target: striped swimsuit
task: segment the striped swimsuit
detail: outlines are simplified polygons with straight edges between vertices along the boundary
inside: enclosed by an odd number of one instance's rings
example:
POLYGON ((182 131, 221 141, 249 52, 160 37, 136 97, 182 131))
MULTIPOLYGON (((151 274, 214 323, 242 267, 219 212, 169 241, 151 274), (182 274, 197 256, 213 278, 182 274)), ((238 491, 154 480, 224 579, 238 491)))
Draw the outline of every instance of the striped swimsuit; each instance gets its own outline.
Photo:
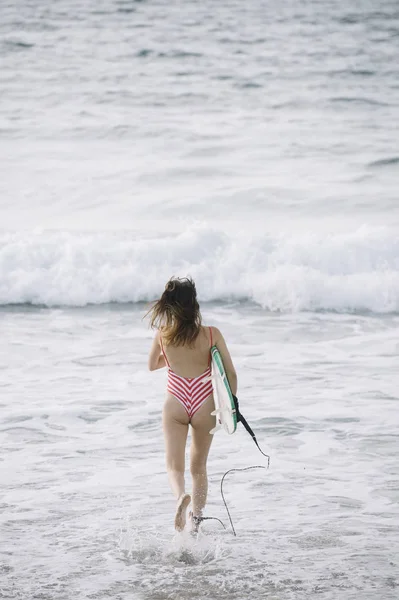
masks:
MULTIPOLYGON (((190 419, 199 409, 206 400, 213 392, 212 381, 210 380, 211 374, 211 356, 210 354, 208 367, 205 372, 198 376, 193 378, 188 378, 180 376, 173 372, 165 353, 162 342, 162 338, 160 336, 161 349, 169 369, 168 374, 167 390, 172 395, 183 405, 190 419)), ((212 349, 212 330, 209 326, 210 336, 210 343, 212 349)))

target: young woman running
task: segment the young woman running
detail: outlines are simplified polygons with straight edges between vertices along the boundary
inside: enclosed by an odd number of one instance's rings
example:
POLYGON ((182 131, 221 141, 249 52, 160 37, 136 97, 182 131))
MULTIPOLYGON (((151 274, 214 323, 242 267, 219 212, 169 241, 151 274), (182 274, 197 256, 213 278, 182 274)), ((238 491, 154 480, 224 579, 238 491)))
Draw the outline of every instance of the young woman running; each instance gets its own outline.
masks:
POLYGON ((237 394, 237 376, 231 357, 221 332, 215 327, 204 327, 201 323, 201 315, 194 282, 189 278, 172 278, 167 283, 161 298, 155 302, 149 312, 151 327, 158 328, 150 351, 148 364, 151 371, 168 366, 167 392, 163 410, 163 425, 166 453, 166 464, 170 485, 177 500, 175 519, 175 529, 182 532, 186 523, 186 511, 191 501, 192 507, 190 514, 193 530, 197 531, 206 502, 208 488, 207 471, 206 467, 208 455, 213 437, 209 432, 215 425, 215 417, 210 414, 214 409, 211 377, 211 346, 216 345, 222 357, 225 369, 233 394, 237 394), (192 440, 190 456, 190 468, 192 479, 192 497, 185 491, 185 450, 189 425, 192 429, 192 440))

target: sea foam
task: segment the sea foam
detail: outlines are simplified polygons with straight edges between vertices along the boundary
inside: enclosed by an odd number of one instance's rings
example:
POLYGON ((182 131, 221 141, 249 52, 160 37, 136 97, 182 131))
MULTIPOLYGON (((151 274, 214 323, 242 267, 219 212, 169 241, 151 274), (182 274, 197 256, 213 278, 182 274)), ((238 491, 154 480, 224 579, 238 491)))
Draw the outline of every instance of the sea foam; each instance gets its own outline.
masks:
POLYGON ((252 301, 271 311, 296 311, 331 310, 344 312, 365 310, 382 313, 399 311, 399 237, 393 229, 362 227, 350 233, 253 235, 249 232, 234 235, 203 225, 186 228, 178 235, 151 239, 137 238, 127 232, 109 233, 33 232, 4 233, 0 235, 0 305, 19 304, 79 306, 94 304, 150 301, 158 297, 168 277, 190 275, 196 280, 200 301, 252 301))

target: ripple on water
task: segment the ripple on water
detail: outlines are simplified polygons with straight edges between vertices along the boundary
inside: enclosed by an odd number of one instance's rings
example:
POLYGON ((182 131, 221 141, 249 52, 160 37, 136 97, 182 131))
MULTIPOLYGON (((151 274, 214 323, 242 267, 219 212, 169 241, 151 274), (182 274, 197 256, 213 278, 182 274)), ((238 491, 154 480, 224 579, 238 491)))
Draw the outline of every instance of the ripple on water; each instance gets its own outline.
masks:
POLYGON ((128 429, 131 430, 135 431, 136 430, 145 432, 146 431, 152 431, 159 430, 159 416, 158 418, 142 420, 140 421, 136 421, 135 423, 128 425, 128 429))
POLYGON ((262 418, 254 422, 254 427, 256 431, 267 435, 286 436, 290 436, 297 435, 305 429, 303 424, 291 419, 280 417, 268 417, 266 418, 262 418))

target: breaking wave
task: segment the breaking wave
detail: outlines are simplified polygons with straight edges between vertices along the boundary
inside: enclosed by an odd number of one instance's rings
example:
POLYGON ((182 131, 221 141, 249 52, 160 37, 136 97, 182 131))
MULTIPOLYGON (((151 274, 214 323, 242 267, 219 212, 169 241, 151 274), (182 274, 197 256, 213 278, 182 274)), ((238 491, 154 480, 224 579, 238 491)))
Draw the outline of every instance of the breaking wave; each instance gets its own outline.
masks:
POLYGON ((352 233, 292 235, 253 235, 249 232, 234 235, 201 224, 187 229, 176 236, 167 236, 155 239, 136 238, 126 233, 79 233, 57 232, 9 233, 0 235, 0 305, 25 304, 52 306, 80 306, 113 302, 119 303, 150 301, 158 297, 166 280, 172 275, 180 276, 191 275, 195 280, 201 301, 232 301, 250 300, 271 311, 304 311, 327 310, 345 312, 366 310, 382 314, 399 311, 399 235, 391 229, 362 227, 352 233))

